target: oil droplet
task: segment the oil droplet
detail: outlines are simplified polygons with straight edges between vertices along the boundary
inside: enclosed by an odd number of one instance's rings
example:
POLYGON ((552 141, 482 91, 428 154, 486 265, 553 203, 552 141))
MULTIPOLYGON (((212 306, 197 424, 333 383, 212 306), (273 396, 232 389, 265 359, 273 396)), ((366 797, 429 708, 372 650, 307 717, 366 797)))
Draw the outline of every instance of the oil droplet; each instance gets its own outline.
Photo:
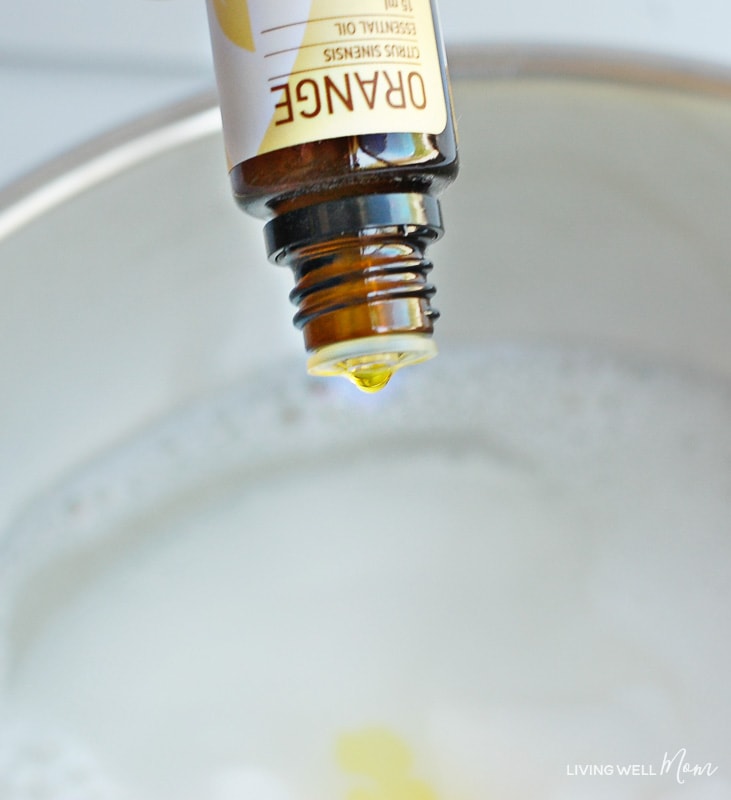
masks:
POLYGON ((348 791, 347 800, 438 800, 435 792, 425 783, 412 775, 413 755, 407 744, 395 734, 384 728, 369 728, 341 735, 336 744, 336 759, 343 772, 367 778, 368 783, 348 791))
POLYGON ((412 333, 405 334, 384 334, 336 343, 322 347, 312 352, 308 359, 307 368, 311 375, 345 377, 359 389, 368 393, 378 392, 386 386, 394 373, 401 368, 428 360, 436 355, 437 349, 430 336, 412 333))
POLYGON ((344 374, 357 388, 366 393, 374 393, 383 389, 388 383, 393 374, 394 370, 386 364, 375 364, 368 367, 358 369, 348 372, 347 370, 344 374))

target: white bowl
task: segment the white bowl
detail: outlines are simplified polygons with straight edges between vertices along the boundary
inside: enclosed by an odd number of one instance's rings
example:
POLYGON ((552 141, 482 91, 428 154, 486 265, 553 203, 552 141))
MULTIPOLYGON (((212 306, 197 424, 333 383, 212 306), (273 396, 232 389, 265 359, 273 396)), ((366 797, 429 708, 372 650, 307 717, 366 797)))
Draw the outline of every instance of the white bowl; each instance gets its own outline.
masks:
POLYGON ((731 225, 731 82, 679 66, 557 53, 483 53, 453 57, 462 175, 443 200, 448 234, 434 249, 440 358, 399 375, 383 395, 362 398, 350 386, 309 378, 286 298, 292 277, 265 263, 260 224, 238 212, 229 196, 214 100, 203 97, 112 136, 35 176, 7 202, 0 219, 1 322, 0 579, 1 590, 0 797, 151 798, 412 798, 721 798, 731 790, 728 773, 731 468, 731 225))

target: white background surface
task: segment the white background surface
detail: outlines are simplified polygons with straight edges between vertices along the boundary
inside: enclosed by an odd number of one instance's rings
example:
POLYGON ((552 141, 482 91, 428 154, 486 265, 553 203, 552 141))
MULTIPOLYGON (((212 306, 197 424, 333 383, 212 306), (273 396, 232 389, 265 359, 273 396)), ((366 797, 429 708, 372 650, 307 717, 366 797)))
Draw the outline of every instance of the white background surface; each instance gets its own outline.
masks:
MULTIPOLYGON (((26 0, 4 4, 0 29, 0 98, 3 110, 0 126, 0 187, 53 156, 101 132, 161 106, 214 86, 204 0, 26 0)), ((477 0, 441 0, 441 17, 448 45, 483 42, 489 44, 549 44, 630 50, 708 62, 731 67, 731 3, 727 0, 515 0, 500 3, 477 0)))

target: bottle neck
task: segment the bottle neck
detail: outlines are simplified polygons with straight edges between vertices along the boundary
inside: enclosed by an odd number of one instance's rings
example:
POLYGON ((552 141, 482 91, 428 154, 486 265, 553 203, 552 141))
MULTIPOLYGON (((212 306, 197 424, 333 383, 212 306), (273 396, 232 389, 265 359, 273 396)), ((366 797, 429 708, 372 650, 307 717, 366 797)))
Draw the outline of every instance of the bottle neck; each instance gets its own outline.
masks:
POLYGON ((437 353, 431 337, 438 312, 430 306, 435 289, 426 278, 432 266, 425 256, 427 245, 440 237, 443 231, 439 205, 437 199, 421 193, 392 193, 346 197, 292 210, 272 219, 264 228, 269 260, 291 267, 296 283, 290 297, 298 309, 293 323, 302 330, 309 357, 308 370, 315 375, 342 375, 367 392, 382 388, 397 369, 429 359, 437 353))
POLYGON ((400 194, 379 194, 342 198, 291 211, 272 220, 264 229, 269 257, 275 263, 289 266, 294 273, 295 287, 290 296, 297 309, 293 323, 303 331, 306 349, 311 352, 347 341, 385 335, 418 334, 431 335, 438 312, 430 306, 435 289, 426 278, 433 264, 425 258, 426 247, 443 233, 438 200, 423 194, 404 193, 400 194))

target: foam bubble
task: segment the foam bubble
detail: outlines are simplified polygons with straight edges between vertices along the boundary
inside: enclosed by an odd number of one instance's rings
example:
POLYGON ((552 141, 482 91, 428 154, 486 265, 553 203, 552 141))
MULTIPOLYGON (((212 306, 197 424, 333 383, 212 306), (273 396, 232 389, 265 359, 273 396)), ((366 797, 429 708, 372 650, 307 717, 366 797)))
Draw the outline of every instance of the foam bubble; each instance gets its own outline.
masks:
MULTIPOLYGON (((159 800, 245 795, 262 775, 273 795, 345 797, 350 788, 333 757, 341 733, 372 724, 394 731, 415 752, 415 773, 445 797, 571 797, 578 791, 565 775, 566 764, 605 760, 656 763, 663 753, 687 746, 695 761, 729 765, 720 749, 731 705, 728 638, 731 495, 731 388, 713 377, 587 350, 514 345, 442 356, 375 397, 360 397, 351 387, 291 378, 292 371, 260 376, 172 415, 38 499, 10 533, 15 569, 4 576, 8 595, 6 701, 87 743, 129 784, 159 800)), ((676 790, 665 782, 621 784, 620 796, 643 798, 676 790)), ((722 778, 696 778, 697 797, 712 796, 722 778)), ((12 757, 5 781, 24 775, 24 757, 12 757)), ((607 785, 582 783, 581 797, 600 798, 607 785)))

